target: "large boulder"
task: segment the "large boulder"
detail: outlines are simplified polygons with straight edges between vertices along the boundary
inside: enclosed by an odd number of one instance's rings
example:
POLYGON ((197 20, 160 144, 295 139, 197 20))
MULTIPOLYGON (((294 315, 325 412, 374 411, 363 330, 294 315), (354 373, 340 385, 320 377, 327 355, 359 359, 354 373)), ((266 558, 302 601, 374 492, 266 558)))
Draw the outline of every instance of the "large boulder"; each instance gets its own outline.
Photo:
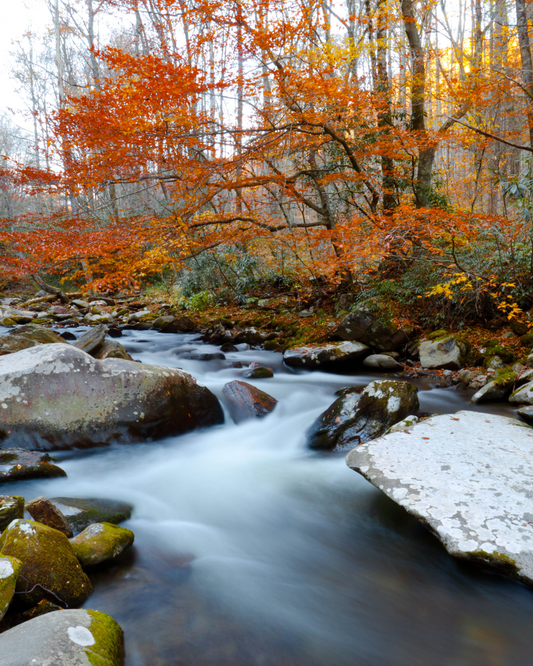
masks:
POLYGON ((91 524, 99 522, 104 522, 116 524, 131 518, 133 507, 127 503, 114 500, 104 499, 88 499, 61 497, 55 497, 50 499, 54 505, 66 518, 75 533, 84 529, 91 524))
POLYGON ((273 410, 277 404, 277 400, 265 392, 245 382, 235 380, 224 385, 223 389, 223 393, 227 401, 229 411, 236 424, 252 418, 261 418, 265 416, 273 410))
POLYGON ((73 530, 63 513, 46 497, 37 497, 26 504, 26 509, 33 519, 38 522, 49 526, 63 533, 70 539, 73 535, 73 530))
POLYGON ((96 360, 83 351, 67 344, 55 344, 36 347, 0 358, 0 436, 5 447, 15 442, 21 447, 44 450, 101 445, 113 442, 129 442, 180 434, 196 428, 223 423, 223 412, 217 398, 206 388, 198 385, 192 376, 180 370, 142 364, 120 359, 96 360))
POLYGON ((370 349, 365 344, 358 342, 337 342, 321 344, 310 344, 289 349, 284 352, 283 359, 286 365, 294 367, 315 368, 326 366, 338 367, 345 364, 350 364, 363 358, 370 353, 370 349))
POLYGON ((341 395, 316 419, 306 433, 307 443, 310 448, 316 450, 333 450, 342 432, 353 422, 360 396, 365 386, 353 387, 353 390, 343 391, 341 395))
POLYGON ((336 442, 337 449, 345 449, 371 440, 381 436, 392 426, 419 409, 418 393, 416 388, 411 384, 405 381, 379 380, 369 384, 361 393, 353 419, 345 423, 336 442))
POLYGON ((132 545, 134 541, 134 533, 130 530, 110 523, 102 522, 92 524, 86 528, 78 535, 71 540, 71 544, 78 559, 83 567, 87 567, 94 566, 108 560, 118 557, 124 550, 132 545))
POLYGON ((17 579, 22 566, 21 562, 15 558, 7 556, 0 556, 0 621, 4 618, 15 592, 17 579))
POLYGON ((533 510, 531 496, 533 481, 533 429, 513 419, 490 414, 462 411, 455 414, 439 415, 355 448, 346 458, 348 466, 359 473, 430 528, 451 554, 484 565, 533 585, 533 510))
POLYGON ((387 352, 396 350, 408 343, 412 335, 412 330, 407 328, 399 328, 392 323, 386 323, 383 318, 365 309, 360 309, 347 315, 341 322, 335 331, 335 335, 344 340, 361 342, 379 351, 383 351, 387 352))
POLYGON ((83 571, 66 536, 61 532, 35 521, 18 519, 12 522, 0 536, 0 555, 14 557, 23 563, 17 583, 16 591, 21 601, 28 606, 33 606, 43 599, 58 601, 69 608, 81 605, 92 592, 91 582, 83 571))
POLYGON ((113 618, 99 611, 80 609, 56 611, 39 616, 7 631, 0 635, 0 663, 5 666, 123 666, 124 662, 123 633, 121 628, 113 618))
POLYGON ((423 340, 419 346, 419 353, 421 366, 428 369, 443 369, 458 370, 462 368, 464 364, 467 350, 465 344, 450 335, 444 335, 443 337, 433 340, 423 340))

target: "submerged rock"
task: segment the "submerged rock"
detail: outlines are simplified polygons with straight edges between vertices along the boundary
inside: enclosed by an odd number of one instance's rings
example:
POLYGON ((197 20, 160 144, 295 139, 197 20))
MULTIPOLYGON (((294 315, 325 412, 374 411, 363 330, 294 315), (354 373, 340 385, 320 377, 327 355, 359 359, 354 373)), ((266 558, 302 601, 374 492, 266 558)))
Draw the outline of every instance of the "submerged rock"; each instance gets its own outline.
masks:
POLYGON ((15 442, 25 448, 45 450, 101 445, 113 442, 129 442, 180 434, 197 428, 223 423, 223 413, 217 398, 206 388, 198 385, 193 377, 183 371, 117 359, 96 360, 84 352, 68 344, 41 345, 0 359, 0 438, 5 446, 15 442))
POLYGON ((15 558, 7 556, 0 556, 0 621, 4 618, 15 592, 17 579, 22 566, 21 562, 15 558))
POLYGON ((16 496, 0 496, 0 532, 2 532, 13 520, 24 517, 25 503, 24 497, 16 496))
POLYGON ((433 340, 423 340, 419 346, 419 354, 422 367, 430 369, 443 369, 458 370, 462 368, 465 362, 466 348, 464 344, 450 335, 445 335, 441 338, 433 340))
POLYGON ((245 382, 235 380, 226 384, 223 388, 223 393, 227 400, 228 404, 228 408, 233 419, 237 423, 253 418, 261 418, 265 416, 273 410, 277 404, 277 400, 268 394, 245 382))
POLYGON ((133 507, 127 503, 114 500, 104 499, 86 499, 62 497, 55 497, 50 499, 56 508, 60 510, 67 520, 74 532, 78 532, 84 529, 91 524, 99 522, 104 522, 116 524, 131 518, 133 507))
POLYGON ((94 523, 84 529, 81 533, 71 540, 71 544, 78 559, 83 567, 87 567, 96 565, 108 560, 118 557, 124 550, 132 545, 134 541, 134 534, 131 530, 106 522, 94 523))
POLYGON ((81 605, 92 592, 92 585, 78 562, 68 538, 61 532, 35 521, 18 519, 12 522, 0 536, 0 554, 18 558, 22 563, 22 568, 18 578, 16 590, 21 601, 28 606, 35 605, 42 599, 58 602, 68 607, 81 605))
POLYGON ((347 364, 365 357, 369 354, 370 350, 365 344, 358 342, 353 342, 345 341, 343 342, 337 342, 321 344, 310 344, 289 349, 284 352, 283 359, 286 364, 290 366, 297 367, 316 368, 322 366, 347 364))
POLYGON ((65 471, 51 462, 50 456, 37 451, 33 451, 16 448, 4 449, 0 451, 0 483, 6 483, 18 480, 22 480, 34 478, 54 478, 67 476, 65 471))
POLYGON ((123 632, 117 622, 106 614, 92 610, 78 609, 57 611, 42 615, 9 630, 0 635, 0 663, 4 666, 124 666, 123 632))
POLYGON ((533 481, 533 429, 513 419, 480 413, 462 411, 452 415, 434 416, 411 427, 359 446, 347 455, 347 465, 359 473, 430 528, 452 555, 467 559, 533 585, 533 510, 531 496, 533 481))
POLYGON ((73 536, 73 530, 63 513, 46 497, 39 497, 32 500, 26 504, 26 509, 34 520, 53 528, 63 533, 69 538, 73 536))

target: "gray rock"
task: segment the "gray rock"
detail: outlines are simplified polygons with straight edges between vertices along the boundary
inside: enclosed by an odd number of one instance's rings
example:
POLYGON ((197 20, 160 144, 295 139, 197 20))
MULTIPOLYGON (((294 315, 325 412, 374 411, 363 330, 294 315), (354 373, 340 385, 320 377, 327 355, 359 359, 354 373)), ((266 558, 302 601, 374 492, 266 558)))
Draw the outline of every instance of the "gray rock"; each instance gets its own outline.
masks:
POLYGON ((464 364, 464 359, 466 351, 464 344, 457 340, 452 336, 448 336, 432 341, 428 340, 421 341, 419 347, 420 362, 423 368, 434 369, 444 369, 459 370, 464 364))
POLYGON ((228 408, 233 419, 237 423, 253 418, 261 418, 265 416, 273 410, 277 404, 277 400, 265 392, 245 382, 235 380, 224 385, 223 392, 228 404, 228 408))
POLYGON ((415 415, 411 415, 399 422, 389 428, 385 434, 389 434, 390 433, 399 431, 404 430, 414 425, 419 422, 419 417, 415 415))
POLYGON ((201 427, 223 423, 223 412, 217 398, 206 388, 199 386, 191 375, 179 370, 137 363, 120 359, 96 360, 76 347, 65 344, 39 346, 0 358, 0 429, 5 447, 15 442, 21 447, 44 450, 101 445, 113 442, 129 442, 180 434, 201 427))
POLYGON ((399 329, 392 324, 387 324, 374 314, 364 309, 360 309, 349 314, 344 318, 336 329, 335 334, 343 340, 358 341, 370 346, 379 351, 393 351, 408 343, 412 335, 412 329, 399 329))
POLYGON ((75 533, 81 531, 93 523, 104 522, 115 524, 128 520, 131 516, 133 508, 130 504, 113 500, 92 498, 88 499, 59 497, 49 499, 61 512, 66 518, 75 533))
POLYGON ((357 471, 431 529, 452 555, 468 559, 518 579, 528 584, 533 584, 533 507, 531 497, 533 482, 533 429, 513 419, 501 416, 462 411, 452 415, 438 415, 421 422, 404 431, 396 432, 360 446, 349 453, 346 460, 349 467, 357 471))
POLYGON ((369 347, 360 342, 343 341, 323 344, 311 344, 304 346, 299 346, 285 351, 283 357, 285 363, 290 366, 297 367, 316 368, 328 364, 340 365, 357 361, 367 356, 369 352, 369 347))
POLYGON ((521 404, 533 405, 533 381, 527 383, 517 390, 512 393, 509 398, 509 402, 514 403, 521 404))
POLYGON ((107 327, 103 324, 100 324, 81 335, 79 339, 72 343, 73 346, 89 354, 93 355, 104 343, 107 331, 107 327))
POLYGON ((366 357, 363 362, 363 367, 365 367, 381 371, 390 371, 403 370, 403 366, 390 356, 382 354, 373 354, 366 357))
POLYGON ((13 520, 24 517, 25 502, 24 497, 14 496, 0 496, 0 532, 2 532, 13 520))
POLYGON ((419 409, 418 393, 416 388, 411 384, 403 381, 381 380, 370 383, 361 394, 353 420, 344 429, 337 441, 337 449, 343 449, 366 442, 381 436, 392 426, 419 409))
POLYGON ((481 388, 472 396, 471 401, 473 403, 480 403, 484 402, 505 400, 511 393, 516 380, 516 374, 513 372, 509 372, 496 379, 489 382, 481 388))
POLYGON ((0 663, 4 666, 94 666, 124 666, 123 631, 113 618, 99 611, 80 609, 57 611, 37 617, 7 631, 0 635, 0 663))
POLYGON ((518 415, 529 424, 533 423, 533 406, 526 406, 518 409, 517 412, 518 415))
POLYGON ((126 549, 132 545, 134 541, 134 533, 130 530, 110 523, 102 522, 92 524, 85 529, 77 536, 70 540, 70 542, 79 561, 84 568, 94 566, 117 557, 126 549))

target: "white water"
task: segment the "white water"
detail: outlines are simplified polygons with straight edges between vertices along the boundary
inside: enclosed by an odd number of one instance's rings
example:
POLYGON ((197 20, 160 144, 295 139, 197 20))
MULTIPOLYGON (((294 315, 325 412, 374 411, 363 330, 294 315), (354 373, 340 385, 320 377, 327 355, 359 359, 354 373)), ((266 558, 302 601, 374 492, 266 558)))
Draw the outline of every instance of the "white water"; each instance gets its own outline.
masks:
MULTIPOLYGON (((345 464, 342 456, 311 454, 305 447, 305 432, 315 417, 331 403, 338 388, 372 380, 375 376, 343 376, 320 373, 293 373, 282 367, 281 355, 256 350, 227 354, 228 361, 183 361, 178 352, 200 346, 194 337, 130 331, 121 341, 142 362, 185 368, 220 397, 224 383, 242 377, 242 370, 229 367, 230 361, 259 362, 275 369, 275 378, 252 382, 280 400, 275 410, 265 418, 235 426, 227 416, 226 425, 155 443, 116 447, 67 456, 60 465, 69 473, 66 479, 26 482, 3 487, 6 494, 115 498, 130 502, 136 508, 127 526, 136 532, 135 556, 94 576, 96 590, 85 606, 111 613, 125 628, 128 666, 362 666, 525 666, 533 663, 529 634, 533 619, 533 594, 516 583, 478 573, 453 561, 427 532, 345 464)), ((454 390, 421 390, 423 410, 445 412, 465 408, 464 397, 454 390)))

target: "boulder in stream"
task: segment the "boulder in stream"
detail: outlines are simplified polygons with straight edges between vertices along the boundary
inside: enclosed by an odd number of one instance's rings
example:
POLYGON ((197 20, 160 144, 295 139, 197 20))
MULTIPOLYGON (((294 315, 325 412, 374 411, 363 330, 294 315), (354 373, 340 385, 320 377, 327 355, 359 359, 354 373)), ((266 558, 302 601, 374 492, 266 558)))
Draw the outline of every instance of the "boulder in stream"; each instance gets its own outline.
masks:
POLYGON ((123 666, 124 662, 123 633, 121 628, 113 618, 99 611, 80 609, 71 609, 52 612, 36 617, 5 632, 0 635, 0 663, 5 666, 123 666))
POLYGON ((365 387, 361 386, 359 387, 353 387, 353 390, 343 391, 341 395, 318 417, 307 431, 306 434, 308 446, 312 449, 317 450, 333 450, 340 436, 346 427, 352 423, 356 413, 357 406, 361 393, 365 387))
POLYGON ((61 497, 56 497, 49 499, 61 512, 66 518, 75 533, 81 531, 91 524, 98 522, 104 522, 116 524, 124 521, 130 518, 132 513, 133 508, 130 504, 114 500, 90 498, 88 499, 61 497))
POLYGON ((72 345, 90 355, 94 355, 104 343, 107 332, 107 327, 103 324, 99 324, 82 334, 79 339, 72 343, 72 345))
POLYGON ((15 557, 23 563, 17 582, 16 590, 21 601, 28 606, 34 606, 42 599, 58 602, 68 607, 74 607, 82 604, 92 592, 92 586, 77 559, 68 538, 61 532, 35 521, 18 519, 12 522, 0 536, 0 554, 15 557))
POLYGON ((40 450, 63 449, 104 445, 113 442, 131 442, 180 434, 197 428, 223 423, 223 412, 217 398, 206 388, 198 385, 192 376, 180 370, 109 358, 102 361, 96 360, 82 350, 67 344, 55 344, 36 347, 0 358, 0 438, 5 446, 15 443, 21 447, 40 450))
POLYGON ((0 556, 0 622, 6 613, 15 593, 17 579, 22 566, 21 562, 17 558, 6 556, 0 556))
POLYGON ((465 411, 454 414, 438 415, 407 428, 361 445, 348 454, 346 460, 348 466, 361 474, 393 500, 423 522, 437 536, 452 555, 469 560, 533 586, 533 510, 531 498, 533 483, 533 428, 508 417, 465 411))
POLYGON ((458 370, 462 368, 464 364, 466 355, 466 345, 451 335, 443 334, 442 337, 431 340, 422 340, 419 346, 419 354, 422 367, 430 369, 443 369, 458 370))
POLYGON ((106 522, 98 522, 90 525, 86 528, 78 535, 71 540, 71 544, 78 559, 83 567, 87 567, 94 566, 108 560, 118 557, 124 550, 132 545, 134 541, 134 534, 131 530, 106 522))
POLYGON ((37 451, 32 451, 18 448, 0 449, 0 483, 6 483, 19 480, 23 480, 35 478, 50 478, 63 477, 67 476, 66 472, 61 468, 51 462, 52 458, 47 454, 37 451))
POLYGON ((336 342, 320 344, 310 344, 289 349, 284 352, 283 359, 286 364, 293 367, 313 368, 333 366, 338 367, 345 364, 350 364, 367 356, 370 352, 369 347, 360 342, 342 341, 344 342, 336 342))
POLYGON ((73 535, 73 530, 63 513, 46 497, 37 497, 26 504, 26 509, 34 520, 53 528, 63 533, 70 539, 73 535))
POLYGON ((277 400, 265 392, 245 382, 235 380, 226 384, 223 388, 223 393, 227 400, 228 404, 228 408, 233 419, 237 423, 253 418, 261 418, 265 416, 273 410, 277 404, 277 400))

